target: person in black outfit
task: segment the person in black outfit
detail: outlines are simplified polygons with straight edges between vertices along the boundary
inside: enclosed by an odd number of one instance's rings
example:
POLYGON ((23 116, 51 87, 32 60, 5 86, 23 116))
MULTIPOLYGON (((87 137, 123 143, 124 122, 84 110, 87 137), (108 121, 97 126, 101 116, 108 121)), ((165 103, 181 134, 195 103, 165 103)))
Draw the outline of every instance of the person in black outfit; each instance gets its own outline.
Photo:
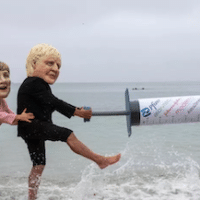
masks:
POLYGON ((72 130, 64 127, 60 127, 52 123, 52 112, 57 111, 69 118, 73 116, 77 116, 90 119, 92 115, 92 110, 85 110, 82 108, 78 108, 59 99, 53 95, 49 84, 54 84, 59 75, 59 70, 61 66, 61 60, 60 53, 52 46, 45 44, 39 44, 32 48, 27 58, 27 62, 26 66, 27 70, 27 77, 19 88, 18 95, 18 104, 17 113, 21 113, 26 107, 28 112, 33 113, 35 117, 32 121, 32 123, 22 122, 20 121, 18 125, 18 135, 26 142, 33 166, 29 176, 29 200, 35 200, 36 198, 41 176, 46 163, 45 148, 45 140, 66 142, 73 151, 93 161, 102 169, 119 161, 121 154, 109 157, 99 155, 93 152, 80 141, 77 139, 72 130))

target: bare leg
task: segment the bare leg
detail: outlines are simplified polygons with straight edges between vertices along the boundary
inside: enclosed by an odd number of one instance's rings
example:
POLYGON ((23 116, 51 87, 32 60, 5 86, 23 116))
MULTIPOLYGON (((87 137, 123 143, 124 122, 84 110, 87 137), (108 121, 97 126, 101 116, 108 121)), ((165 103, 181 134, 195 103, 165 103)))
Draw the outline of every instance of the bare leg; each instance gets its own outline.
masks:
POLYGON ((45 166, 43 165, 36 165, 38 166, 33 166, 29 176, 29 198, 27 199, 32 200, 38 199, 37 198, 37 193, 40 182, 40 178, 44 169, 45 166))
POLYGON ((102 156, 97 154, 93 152, 86 146, 76 138, 76 137, 73 132, 68 138, 67 141, 67 143, 73 152, 74 151, 76 153, 93 161, 102 169, 106 168, 108 166, 118 162, 120 160, 121 154, 118 154, 114 156, 108 157, 102 156))

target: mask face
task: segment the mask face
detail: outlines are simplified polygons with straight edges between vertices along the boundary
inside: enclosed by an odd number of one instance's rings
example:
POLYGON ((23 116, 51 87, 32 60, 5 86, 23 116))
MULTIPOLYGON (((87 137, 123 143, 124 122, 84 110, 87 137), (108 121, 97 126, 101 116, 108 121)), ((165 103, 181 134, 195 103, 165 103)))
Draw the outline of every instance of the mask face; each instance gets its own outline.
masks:
POLYGON ((53 84, 57 79, 59 75, 59 70, 61 66, 61 62, 60 58, 52 56, 47 56, 49 57, 44 57, 42 60, 35 64, 34 69, 33 76, 42 78, 43 80, 49 84, 53 84))
POLYGON ((1 70, 0 71, 0 98, 5 98, 9 95, 10 91, 10 85, 11 83, 10 78, 10 74, 8 70, 3 70, 5 69, 1 70))

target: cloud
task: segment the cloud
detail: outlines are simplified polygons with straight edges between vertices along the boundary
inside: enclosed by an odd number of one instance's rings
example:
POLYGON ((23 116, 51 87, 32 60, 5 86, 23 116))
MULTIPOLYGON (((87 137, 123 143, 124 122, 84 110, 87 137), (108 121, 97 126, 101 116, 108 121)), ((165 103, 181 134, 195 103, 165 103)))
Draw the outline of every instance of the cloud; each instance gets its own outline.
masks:
POLYGON ((14 1, 9 0, 1 2, 0 23, 1 27, 0 38, 0 52, 2 60, 10 64, 12 79, 16 82, 20 82, 26 77, 25 68, 25 61, 28 53, 32 46, 39 43, 48 43, 58 48, 62 55, 62 68, 59 82, 66 81, 84 82, 93 81, 150 81, 159 80, 167 81, 174 80, 199 79, 194 71, 198 69, 198 64, 200 60, 198 53, 200 42, 199 38, 200 30, 200 2, 196 0, 142 0, 138 1, 128 0, 94 0, 86 1, 75 0, 61 1, 46 0, 26 1, 24 0, 14 1), (14 76, 19 70, 23 72, 18 76, 14 76))

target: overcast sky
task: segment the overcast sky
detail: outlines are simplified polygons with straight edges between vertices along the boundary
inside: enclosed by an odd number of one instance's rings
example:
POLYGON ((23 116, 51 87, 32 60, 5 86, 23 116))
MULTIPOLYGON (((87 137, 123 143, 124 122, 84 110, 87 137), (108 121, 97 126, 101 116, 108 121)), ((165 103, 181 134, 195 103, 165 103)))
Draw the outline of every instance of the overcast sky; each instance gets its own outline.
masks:
POLYGON ((52 45, 58 49, 62 56, 62 65, 60 75, 58 82, 115 82, 170 81, 200 81, 200 0, 33 0, 0 0, 0 60, 5 62, 10 66, 12 82, 22 82, 26 77, 25 65, 27 54, 33 46, 39 43, 47 43, 52 45))

